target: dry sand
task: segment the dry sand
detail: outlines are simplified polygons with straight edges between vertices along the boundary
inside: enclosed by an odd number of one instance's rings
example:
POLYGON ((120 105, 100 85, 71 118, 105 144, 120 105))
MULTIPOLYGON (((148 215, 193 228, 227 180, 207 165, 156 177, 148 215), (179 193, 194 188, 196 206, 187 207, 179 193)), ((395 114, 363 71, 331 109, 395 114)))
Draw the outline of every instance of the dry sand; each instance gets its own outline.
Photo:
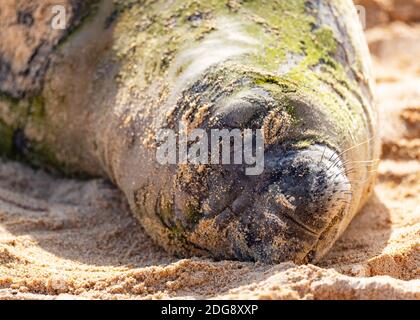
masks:
MULTIPOLYGON (((377 93, 382 122, 382 134, 384 138, 383 160, 379 168, 379 176, 374 195, 331 251, 318 265, 297 266, 289 262, 274 266, 252 263, 173 258, 153 244, 131 215, 120 192, 105 181, 95 180, 81 182, 57 178, 13 162, 0 162, 0 298, 11 299, 75 299, 200 298, 331 299, 420 299, 420 24, 406 24, 397 20, 413 20, 408 9, 397 16, 390 5, 398 0, 379 1, 360 1, 376 9, 367 16, 383 18, 368 23, 371 27, 367 33, 373 56, 378 85, 377 93)), ((413 0, 414 11, 420 12, 420 1, 413 0)))

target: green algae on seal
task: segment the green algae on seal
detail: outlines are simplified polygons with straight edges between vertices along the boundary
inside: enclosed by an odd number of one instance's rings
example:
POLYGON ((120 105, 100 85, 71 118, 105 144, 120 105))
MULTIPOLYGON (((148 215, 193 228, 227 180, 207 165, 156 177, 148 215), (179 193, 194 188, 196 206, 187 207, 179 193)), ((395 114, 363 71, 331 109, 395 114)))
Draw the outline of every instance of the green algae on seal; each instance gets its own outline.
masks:
POLYGON ((167 250, 180 256, 204 255, 220 259, 236 259, 269 262, 292 260, 298 263, 317 261, 326 253, 366 200, 372 189, 379 149, 377 118, 372 95, 372 78, 368 51, 355 9, 350 0, 234 1, 207 0, 167 1, 156 0, 104 1, 98 2, 83 23, 54 49, 47 52, 48 68, 37 83, 42 84, 39 90, 20 93, 19 97, 0 95, 0 133, 4 133, 0 146, 5 155, 15 154, 37 165, 47 165, 65 173, 77 173, 108 177, 124 192, 134 213, 150 236, 167 250), (181 123, 186 129, 262 129, 265 138, 264 171, 258 176, 245 175, 245 165, 223 165, 180 163, 175 165, 162 165, 156 161, 157 135, 161 129, 178 130, 181 123))

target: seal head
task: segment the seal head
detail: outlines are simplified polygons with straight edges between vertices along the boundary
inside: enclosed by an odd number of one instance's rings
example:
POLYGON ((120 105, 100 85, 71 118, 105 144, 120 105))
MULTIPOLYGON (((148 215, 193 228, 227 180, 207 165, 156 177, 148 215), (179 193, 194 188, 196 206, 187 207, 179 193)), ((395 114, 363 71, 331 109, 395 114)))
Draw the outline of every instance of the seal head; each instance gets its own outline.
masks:
MULTIPOLYGON (((190 164, 178 165, 175 170, 175 192, 168 196, 173 201, 163 206, 172 208, 173 213, 165 224, 182 236, 183 244, 208 251, 213 257, 224 259, 229 258, 252 261, 275 262, 290 260, 301 263, 315 260, 322 256, 338 236, 339 223, 347 213, 351 200, 351 187, 347 177, 345 167, 338 152, 314 135, 315 128, 307 129, 311 122, 304 123, 310 107, 301 100, 297 101, 288 93, 297 96, 292 86, 282 88, 281 93, 256 85, 258 81, 250 78, 235 82, 233 86, 222 84, 223 90, 209 90, 204 79, 183 94, 176 108, 178 113, 170 115, 184 123, 185 128, 193 129, 199 127, 210 135, 211 129, 228 130, 249 128, 262 130, 264 134, 264 165, 261 174, 251 175, 246 174, 246 165, 236 163, 215 165, 211 164, 202 165, 190 164), (210 110, 197 121, 198 105, 210 105, 210 110), (205 100, 191 104, 195 95, 205 100), (300 121, 292 119, 293 110, 300 121)), ((234 158, 233 149, 230 157, 234 158)))

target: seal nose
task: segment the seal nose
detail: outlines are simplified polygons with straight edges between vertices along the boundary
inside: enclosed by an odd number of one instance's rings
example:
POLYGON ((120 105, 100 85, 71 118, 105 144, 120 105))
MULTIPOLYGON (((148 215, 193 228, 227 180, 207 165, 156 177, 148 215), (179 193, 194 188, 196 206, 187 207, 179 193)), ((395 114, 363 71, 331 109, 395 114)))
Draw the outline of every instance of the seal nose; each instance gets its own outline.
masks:
MULTIPOLYGON (((277 262, 291 260, 298 262, 306 262, 316 259, 322 253, 315 249, 323 242, 333 243, 330 238, 337 235, 333 232, 339 218, 343 215, 351 199, 350 188, 344 169, 338 155, 331 149, 325 146, 315 145, 303 150, 290 151, 282 155, 273 152, 267 155, 264 181, 256 187, 252 195, 252 204, 240 213, 236 208, 244 207, 235 202, 231 209, 236 211, 237 223, 229 232, 234 250, 238 258, 271 262, 277 262)), ((237 202, 245 201, 250 198, 242 196, 237 202)))

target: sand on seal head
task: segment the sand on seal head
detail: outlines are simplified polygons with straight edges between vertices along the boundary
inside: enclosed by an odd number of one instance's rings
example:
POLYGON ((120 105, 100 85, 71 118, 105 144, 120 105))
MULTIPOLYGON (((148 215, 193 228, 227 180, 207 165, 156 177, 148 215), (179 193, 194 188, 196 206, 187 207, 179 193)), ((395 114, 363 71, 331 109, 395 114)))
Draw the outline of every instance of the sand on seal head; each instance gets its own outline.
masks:
POLYGON ((58 178, 13 162, 0 162, 0 298, 5 299, 118 299, 158 298, 309 299, 420 299, 420 86, 420 62, 416 59, 420 54, 420 18, 409 12, 420 12, 420 3, 416 0, 405 1, 403 7, 398 0, 358 0, 366 8, 369 21, 367 35, 373 55, 377 81, 377 94, 382 118, 383 153, 375 194, 327 256, 317 265, 297 266, 291 263, 268 265, 230 261, 217 262, 203 259, 178 259, 167 254, 152 243, 131 215, 121 193, 104 180, 77 181, 58 178))

